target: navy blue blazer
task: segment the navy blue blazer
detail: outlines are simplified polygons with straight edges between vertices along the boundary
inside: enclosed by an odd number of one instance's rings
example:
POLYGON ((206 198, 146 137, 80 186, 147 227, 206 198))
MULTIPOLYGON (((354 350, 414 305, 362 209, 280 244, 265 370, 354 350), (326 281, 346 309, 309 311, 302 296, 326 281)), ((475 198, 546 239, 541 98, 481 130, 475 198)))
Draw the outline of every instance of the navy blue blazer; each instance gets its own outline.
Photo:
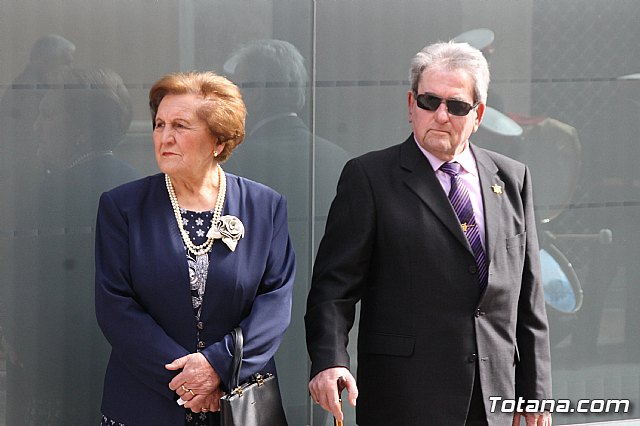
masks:
MULTIPOLYGON (((196 351, 197 331, 191 299, 189 275, 185 252, 162 174, 157 174, 121 186, 103 194, 99 204, 96 235, 96 313, 98 322, 112 349, 105 379, 102 410, 108 417, 128 425, 184 425, 184 409, 176 404, 177 395, 167 386, 176 373, 166 370, 164 366, 175 359, 196 351)), ((241 326, 245 335, 244 358, 242 366, 243 378, 259 371, 275 372, 274 356, 290 320, 292 287, 295 273, 295 258, 287 227, 287 211, 285 198, 268 187, 227 173, 227 189, 223 215, 234 215, 244 223, 245 235, 233 253, 221 240, 213 245, 201 316, 204 327, 199 333, 206 346, 201 352, 209 361, 227 387, 230 379, 233 347, 230 331, 236 326, 241 326)))

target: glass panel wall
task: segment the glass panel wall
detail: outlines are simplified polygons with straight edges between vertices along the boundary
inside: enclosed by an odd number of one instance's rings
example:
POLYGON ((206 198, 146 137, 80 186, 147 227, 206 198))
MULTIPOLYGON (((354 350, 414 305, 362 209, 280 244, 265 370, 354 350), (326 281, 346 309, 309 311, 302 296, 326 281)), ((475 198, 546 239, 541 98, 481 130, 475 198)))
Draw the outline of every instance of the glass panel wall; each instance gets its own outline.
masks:
MULTIPOLYGON (((554 425, 640 417, 640 345, 638 335, 640 287, 638 217, 640 213, 640 177, 637 171, 640 100, 640 4, 634 0, 522 0, 518 2, 457 0, 401 0, 392 3, 373 0, 150 0, 101 2, 93 0, 0 0, 0 425, 43 424, 97 424, 104 368, 109 349, 96 325, 93 309, 93 241, 97 199, 102 192, 130 179, 156 173, 147 96, 151 84, 168 71, 213 69, 239 84, 248 107, 247 137, 224 167, 226 171, 258 180, 286 195, 289 205, 289 225, 298 260, 291 324, 277 357, 279 377, 290 425, 330 425, 332 420, 311 404, 307 394, 308 366, 302 322, 313 260, 341 168, 349 158, 404 141, 410 132, 407 116, 408 66, 413 55, 428 43, 456 38, 479 46, 490 60, 492 79, 488 103, 491 108, 472 142, 528 163, 533 175, 548 315, 551 327, 554 397, 565 399, 630 399, 629 413, 555 414, 554 425), (90 104, 80 89, 64 85, 61 77, 66 69, 101 70, 119 90, 116 111, 90 104)), ((357 368, 354 330, 350 344, 354 373, 357 368)), ((347 424, 355 424, 354 411, 346 406, 347 424)), ((87 98, 101 89, 89 87, 87 98)))

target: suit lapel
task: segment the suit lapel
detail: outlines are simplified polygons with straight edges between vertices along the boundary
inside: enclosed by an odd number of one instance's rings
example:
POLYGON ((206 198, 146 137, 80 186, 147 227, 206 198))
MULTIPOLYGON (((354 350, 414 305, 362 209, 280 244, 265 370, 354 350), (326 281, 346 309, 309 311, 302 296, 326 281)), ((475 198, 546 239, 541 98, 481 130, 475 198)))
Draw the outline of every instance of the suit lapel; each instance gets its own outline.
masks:
POLYGON ((149 253, 158 256, 162 256, 165 260, 157 273, 166 278, 166 281, 171 283, 170 291, 175 302, 185 314, 191 314, 187 316, 181 316, 181 322, 193 317, 193 311, 189 286, 189 271, 184 246, 164 181, 164 175, 160 173, 155 181, 153 192, 150 198, 154 200, 151 210, 148 215, 153 218, 154 230, 148 234, 159 237, 150 239, 149 253))
MULTIPOLYGON (((214 285, 215 277, 220 275, 221 271, 214 271, 215 269, 220 268, 222 259, 224 259, 228 257, 230 250, 222 240, 219 239, 214 242, 211 253, 206 285, 209 288, 214 285)), ((232 215, 237 217, 241 217, 239 213, 241 208, 239 206, 240 202, 239 198, 238 200, 239 192, 238 184, 236 179, 231 179, 227 173, 226 186, 226 192, 224 204, 221 213, 221 217, 228 215, 232 215)), ((205 291, 205 299, 207 294, 205 291)), ((213 293, 212 291, 208 293, 213 293)))
POLYGON ((467 239, 461 229, 459 221, 447 197, 428 160, 422 153, 417 146, 413 134, 401 145, 400 158, 400 167, 411 172, 404 179, 405 183, 422 201, 454 236, 462 245, 472 252, 467 239))
POLYGON ((159 191, 166 194, 162 194, 160 200, 162 207, 158 210, 162 212, 161 219, 161 225, 163 228, 168 230, 170 241, 171 254, 170 258, 176 259, 180 260, 174 265, 179 269, 178 272, 181 276, 188 276, 188 265, 186 259, 186 253, 184 247, 184 243, 178 227, 172 205, 163 184, 159 191))
MULTIPOLYGON (((220 300, 221 295, 226 295, 223 291, 229 291, 229 289, 224 290, 218 283, 223 282, 233 282, 237 279, 239 252, 232 252, 221 239, 217 239, 214 243, 211 251, 206 282, 206 289, 202 304, 202 311, 201 318, 205 318, 213 313, 219 314, 221 311, 215 309, 225 306, 224 298, 220 300)), ((226 189, 226 196, 221 216, 232 215, 237 217, 243 220, 245 227, 250 227, 247 221, 241 214, 241 191, 239 187, 237 179, 227 174, 226 189)), ((229 297, 234 296, 231 293, 229 297)))
POLYGON ((484 209, 485 235, 485 249, 487 260, 490 264, 496 245, 496 241, 501 232, 502 224, 501 215, 505 184, 498 175, 498 168, 491 158, 481 149, 472 146, 472 150, 477 164, 484 209))

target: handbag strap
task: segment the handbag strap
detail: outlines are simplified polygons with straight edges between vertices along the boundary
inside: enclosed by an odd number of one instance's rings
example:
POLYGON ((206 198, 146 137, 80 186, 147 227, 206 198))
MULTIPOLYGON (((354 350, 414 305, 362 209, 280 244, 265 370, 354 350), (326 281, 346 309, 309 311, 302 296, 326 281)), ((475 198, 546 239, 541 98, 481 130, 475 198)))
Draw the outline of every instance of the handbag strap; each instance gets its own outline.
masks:
POLYGON ((232 330, 232 335, 234 342, 234 352, 232 368, 232 372, 230 384, 230 390, 233 391, 239 386, 240 370, 242 362, 243 354, 243 335, 241 327, 237 327, 232 330))

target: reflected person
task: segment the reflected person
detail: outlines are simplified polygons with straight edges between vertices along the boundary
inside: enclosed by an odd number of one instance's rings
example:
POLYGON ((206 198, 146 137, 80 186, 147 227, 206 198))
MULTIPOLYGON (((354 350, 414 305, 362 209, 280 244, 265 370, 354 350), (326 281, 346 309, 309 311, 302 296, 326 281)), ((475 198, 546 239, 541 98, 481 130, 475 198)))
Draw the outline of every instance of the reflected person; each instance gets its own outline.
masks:
MULTIPOLYGON (((324 230, 324 223, 340 172, 348 157, 347 152, 336 144, 312 134, 302 118, 305 108, 308 77, 303 57, 293 44, 283 40, 261 39, 249 43, 240 48, 226 61, 224 68, 241 87, 248 111, 246 140, 233 156, 233 165, 241 175, 267 184, 285 195, 289 203, 289 224, 295 249, 299 259, 296 282, 293 292, 293 318, 302 318, 309 285, 310 270, 307 259, 311 258, 315 248, 311 247, 310 221, 315 219, 315 229, 324 230), (312 157, 315 164, 312 188, 312 157), (311 210, 312 195, 316 209, 311 210)), ((298 390, 306 388, 307 376, 294 368, 281 371, 279 379, 283 389, 283 398, 289 419, 294 424, 305 424, 308 395, 298 390)), ((304 344, 304 330, 302 321, 293 321, 278 354, 278 361, 283 365, 297 365, 306 355, 304 344)))
POLYGON ((282 195, 261 184, 224 172, 220 166, 244 139, 245 107, 238 88, 227 79, 210 72, 168 74, 155 83, 149 93, 156 160, 161 173, 128 183, 102 195, 98 210, 96 238, 96 311, 98 322, 112 349, 105 380, 102 406, 102 425, 214 425, 219 423, 219 399, 229 388, 234 348, 231 332, 238 325, 244 330, 244 353, 241 381, 255 373, 275 372, 274 356, 290 320, 291 292, 295 272, 293 248, 288 234, 286 201, 282 195))
POLYGON ((47 90, 40 104, 34 130, 39 142, 37 155, 48 171, 46 179, 39 183, 35 220, 26 219, 17 226, 13 245, 16 255, 11 267, 14 271, 10 294, 8 338, 15 350, 15 356, 8 364, 8 424, 83 425, 97 422, 103 372, 109 348, 96 325, 93 306, 94 246, 94 227, 98 197, 102 192, 138 176, 135 170, 114 156, 112 150, 125 135, 132 117, 131 99, 120 76, 109 70, 87 70, 71 68, 61 74, 61 85, 47 90))
MULTIPOLYGON (((551 398, 550 353, 529 171, 523 164, 471 144, 468 138, 477 131, 485 110, 489 80, 488 65, 481 52, 465 43, 435 43, 418 52, 411 63, 408 116, 413 132, 403 143, 353 159, 344 167, 315 263, 305 319, 308 349, 312 362, 309 388, 315 401, 340 419, 337 380, 344 380, 351 405, 357 401, 356 416, 358 425, 512 425, 522 414, 491 412, 489 397, 540 399, 551 398), (358 343, 358 383, 351 375, 346 347, 358 300, 361 304, 358 343)), ((523 413, 529 424, 550 425, 550 414, 523 413)))
POLYGON ((29 56, 29 61, 21 72, 5 90, 0 101, 0 187, 4 196, 11 199, 12 203, 4 203, 0 208, 0 218, 3 227, 8 226, 15 221, 22 221, 35 218, 35 203, 37 195, 36 186, 41 182, 43 169, 36 156, 38 142, 34 129, 34 124, 37 118, 40 102, 49 88, 62 83, 63 73, 71 67, 76 47, 72 42, 56 34, 51 34, 39 38, 32 46, 29 56))
POLYGON ((317 164, 315 193, 317 209, 324 217, 335 192, 335 185, 343 165, 348 159, 348 153, 336 144, 312 134, 301 116, 305 109, 308 77, 303 57, 294 45, 286 41, 271 39, 261 39, 249 43, 240 48, 226 61, 224 68, 240 86, 247 106, 247 133, 246 140, 234 157, 235 165, 247 177, 268 183, 288 196, 289 201, 290 219, 303 219, 309 215, 310 163, 312 151, 317 164))

